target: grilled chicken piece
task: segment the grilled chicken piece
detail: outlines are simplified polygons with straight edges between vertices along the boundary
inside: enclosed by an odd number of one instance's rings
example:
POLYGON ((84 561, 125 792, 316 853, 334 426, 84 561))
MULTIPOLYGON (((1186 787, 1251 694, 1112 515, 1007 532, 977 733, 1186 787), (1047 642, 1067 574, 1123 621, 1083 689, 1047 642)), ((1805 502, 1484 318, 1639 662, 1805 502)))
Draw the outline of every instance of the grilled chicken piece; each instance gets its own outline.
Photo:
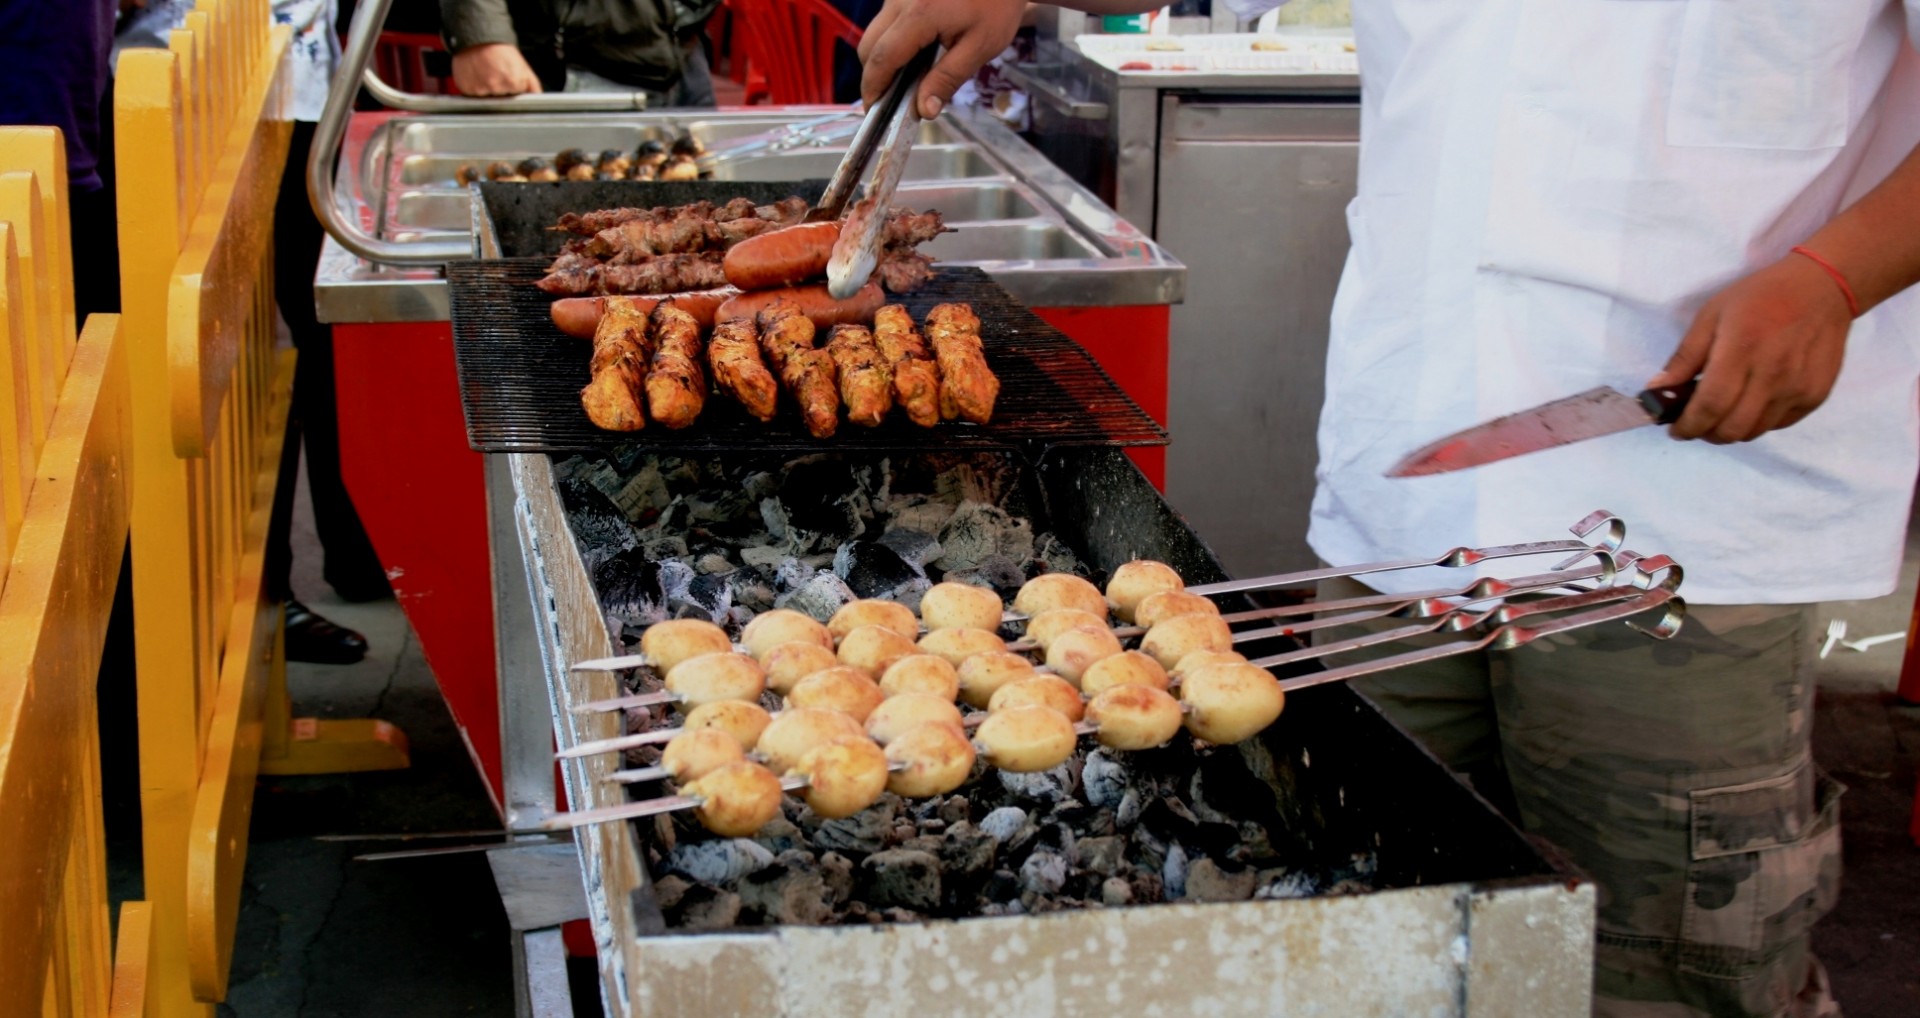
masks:
POLYGON ((816 438, 831 437, 837 428, 839 404, 834 361, 826 351, 814 349, 815 327, 796 304, 779 299, 760 313, 759 319, 762 345, 783 384, 794 396, 808 431, 816 438))
POLYGON ((776 411, 778 384, 762 358, 757 327, 753 321, 743 319, 720 323, 715 327, 708 349, 709 363, 718 386, 738 400, 750 415, 762 421, 771 420, 776 411))
POLYGON ((940 372, 940 403, 943 420, 962 419, 978 424, 990 422, 1000 383, 986 363, 979 334, 980 321, 966 303, 936 305, 926 317, 927 331, 940 372))
POLYGON ((664 301, 655 308, 651 316, 650 331, 655 346, 645 380, 645 388, 649 414, 657 422, 671 429, 684 428, 694 423, 703 407, 707 386, 701 363, 702 343, 700 325, 690 314, 664 301))
POLYGON ((835 365, 841 397, 852 423, 868 427, 879 425, 893 405, 892 372, 889 363, 883 358, 871 332, 865 326, 844 324, 833 327, 826 348, 835 365))
POLYGON ((625 298, 611 297, 605 303, 603 314, 594 334, 590 382, 581 392, 582 406, 594 425, 606 430, 626 432, 643 429, 645 421, 642 405, 643 384, 651 349, 646 316, 625 298))
POLYGON ((940 421, 939 384, 938 373, 930 351, 906 308, 900 305, 886 305, 876 313, 873 335, 882 357, 891 367, 895 400, 905 411, 910 421, 921 427, 931 427, 940 421))

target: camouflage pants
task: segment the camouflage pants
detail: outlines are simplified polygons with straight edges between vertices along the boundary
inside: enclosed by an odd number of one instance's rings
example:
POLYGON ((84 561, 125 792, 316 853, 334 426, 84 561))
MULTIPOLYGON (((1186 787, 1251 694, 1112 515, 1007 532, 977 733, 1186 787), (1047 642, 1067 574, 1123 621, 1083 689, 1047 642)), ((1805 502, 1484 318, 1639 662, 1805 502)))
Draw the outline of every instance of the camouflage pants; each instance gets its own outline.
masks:
MULTIPOLYGON (((1809 753, 1812 713, 1810 609, 1804 606, 1696 606, 1679 636, 1661 643, 1620 625, 1575 631, 1512 651, 1467 655, 1358 681, 1355 686, 1532 834, 1554 843, 1595 879, 1599 889, 1595 1014, 1609 1018, 1824 1018, 1840 1014, 1808 945, 1808 929, 1832 907, 1840 874, 1839 785, 1817 770, 1809 753)), ((1322 598, 1363 596, 1369 589, 1345 579, 1322 585, 1322 598)))

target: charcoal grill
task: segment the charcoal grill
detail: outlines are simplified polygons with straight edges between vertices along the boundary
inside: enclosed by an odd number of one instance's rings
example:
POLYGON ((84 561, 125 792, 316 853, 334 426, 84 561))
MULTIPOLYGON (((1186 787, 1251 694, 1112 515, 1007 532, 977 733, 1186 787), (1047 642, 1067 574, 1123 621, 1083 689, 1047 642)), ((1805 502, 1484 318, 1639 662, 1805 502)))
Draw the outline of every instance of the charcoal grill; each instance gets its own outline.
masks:
MULTIPOLYGON (((851 927, 792 927, 710 934, 682 934, 663 927, 634 825, 606 823, 575 833, 610 1015, 893 1015, 968 1016, 1341 1014, 1585 1015, 1587 1008, 1594 888, 1535 846, 1353 692, 1334 685, 1293 696, 1281 721, 1242 755, 1271 771, 1274 797, 1267 830, 1303 858, 1334 859, 1365 851, 1378 858, 1374 893, 1284 901, 1162 905, 851 927)), ((618 734, 616 715, 572 713, 573 705, 621 693, 606 672, 570 673, 566 665, 616 651, 582 561, 583 547, 557 494, 549 457, 516 454, 508 459, 555 730, 561 747, 618 734)), ((1193 583, 1225 578, 1216 558, 1118 450, 1109 447, 1057 448, 1026 468, 1032 508, 1085 561, 1101 573, 1134 556, 1167 560, 1193 583)), ((598 779, 619 763, 602 755, 564 764, 570 808, 585 809, 625 802, 625 792, 598 779)))

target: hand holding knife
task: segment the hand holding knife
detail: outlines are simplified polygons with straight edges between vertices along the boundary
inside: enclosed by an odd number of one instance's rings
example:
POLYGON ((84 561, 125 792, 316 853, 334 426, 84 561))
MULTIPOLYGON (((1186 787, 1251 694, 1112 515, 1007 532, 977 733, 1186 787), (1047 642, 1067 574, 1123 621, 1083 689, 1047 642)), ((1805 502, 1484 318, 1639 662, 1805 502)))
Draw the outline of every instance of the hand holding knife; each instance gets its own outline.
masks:
POLYGON ((1489 421, 1446 436, 1408 454, 1386 473, 1390 477, 1414 477, 1450 472, 1650 425, 1666 425, 1680 419, 1698 384, 1691 381, 1675 386, 1647 390, 1630 397, 1610 387, 1601 387, 1489 421))

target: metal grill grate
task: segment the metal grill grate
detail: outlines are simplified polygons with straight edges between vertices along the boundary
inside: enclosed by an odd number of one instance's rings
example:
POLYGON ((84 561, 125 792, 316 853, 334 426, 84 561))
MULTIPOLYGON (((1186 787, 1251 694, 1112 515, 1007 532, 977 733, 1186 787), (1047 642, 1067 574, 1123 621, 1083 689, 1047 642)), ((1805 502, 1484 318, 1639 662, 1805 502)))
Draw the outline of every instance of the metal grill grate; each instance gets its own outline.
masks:
POLYGON ((1164 446, 1167 433, 1120 389, 1086 351, 1010 296, 978 268, 940 267, 931 285, 901 300, 919 320, 936 304, 964 300, 980 318, 987 360, 1002 382, 993 423, 983 426, 950 421, 929 429, 916 428, 896 413, 876 429, 843 423, 834 438, 821 440, 807 434, 785 392, 779 416, 767 424, 752 419, 727 395, 712 396, 696 425, 677 432, 656 426, 632 433, 605 432, 593 426, 580 406, 579 392, 589 379, 590 343, 560 334, 549 318, 550 297, 532 285, 544 274, 547 258, 519 258, 451 263, 448 267, 454 343, 470 446, 481 452, 578 452, 623 447, 673 453, 757 450, 1025 449, 1062 445, 1164 446))

